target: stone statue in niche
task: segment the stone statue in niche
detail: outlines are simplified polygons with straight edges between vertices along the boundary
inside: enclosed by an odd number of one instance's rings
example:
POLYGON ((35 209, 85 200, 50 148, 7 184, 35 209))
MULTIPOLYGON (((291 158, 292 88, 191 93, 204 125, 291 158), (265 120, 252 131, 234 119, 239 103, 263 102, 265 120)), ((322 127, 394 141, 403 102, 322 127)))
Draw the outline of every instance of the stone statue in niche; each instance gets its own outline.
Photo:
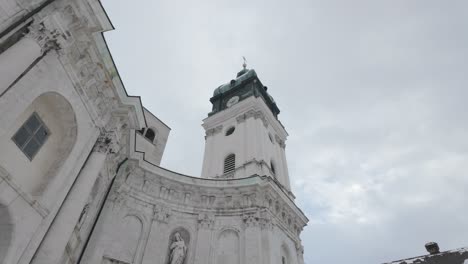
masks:
POLYGON ((174 230, 173 235, 170 236, 171 238, 169 246, 169 257, 167 262, 165 263, 170 264, 185 264, 186 262, 187 255, 188 251, 188 245, 190 237, 189 238, 189 233, 185 230, 181 228, 177 228, 179 229, 174 230))

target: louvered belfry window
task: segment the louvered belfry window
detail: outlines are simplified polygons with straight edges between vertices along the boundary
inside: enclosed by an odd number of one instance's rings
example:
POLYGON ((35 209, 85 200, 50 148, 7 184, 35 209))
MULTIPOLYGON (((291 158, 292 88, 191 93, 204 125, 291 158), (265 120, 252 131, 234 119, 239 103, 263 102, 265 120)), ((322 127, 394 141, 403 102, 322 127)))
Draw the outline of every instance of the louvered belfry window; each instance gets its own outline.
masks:
POLYGON ((235 169, 235 154, 231 154, 227 156, 224 161, 224 173, 226 173, 233 172, 235 169))

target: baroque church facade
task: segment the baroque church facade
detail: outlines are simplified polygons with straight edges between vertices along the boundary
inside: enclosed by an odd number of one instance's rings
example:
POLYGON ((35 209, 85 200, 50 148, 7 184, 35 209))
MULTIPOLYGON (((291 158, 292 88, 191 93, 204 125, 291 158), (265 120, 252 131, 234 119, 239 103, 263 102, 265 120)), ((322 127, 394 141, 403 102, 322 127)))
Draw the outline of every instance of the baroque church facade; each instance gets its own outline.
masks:
POLYGON ((303 250, 300 235, 309 220, 295 204, 295 197, 291 190, 285 153, 287 133, 278 118, 279 108, 253 69, 243 68, 233 80, 216 88, 211 99, 212 110, 203 121, 205 132, 205 149, 201 177, 183 175, 163 168, 160 164, 170 131, 168 126, 142 106, 140 98, 127 94, 106 44, 103 32, 114 29, 99 0, 1 0, 0 5, 0 150, 0 264, 55 264, 60 263, 137 264, 303 264, 303 250))

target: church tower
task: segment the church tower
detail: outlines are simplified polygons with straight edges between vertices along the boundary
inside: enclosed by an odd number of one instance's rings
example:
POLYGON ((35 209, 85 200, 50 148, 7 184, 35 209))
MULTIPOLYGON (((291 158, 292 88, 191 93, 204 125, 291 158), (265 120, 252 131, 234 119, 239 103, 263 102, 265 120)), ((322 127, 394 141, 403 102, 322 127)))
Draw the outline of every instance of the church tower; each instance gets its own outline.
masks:
POLYGON ((232 81, 218 87, 210 100, 212 104, 212 110, 203 122, 203 126, 206 132, 205 151, 202 172, 202 178, 219 178, 224 179, 249 177, 254 175, 271 177, 290 193, 290 183, 285 152, 285 142, 288 135, 284 127, 278 119, 279 109, 273 98, 262 83, 253 69, 247 69, 245 62, 243 68, 232 81))
MULTIPOLYGON (((139 149, 131 153, 129 159, 120 168, 84 255, 81 263, 135 263, 150 264, 154 263, 211 264, 304 264, 303 257, 304 250, 300 235, 309 220, 294 202, 294 196, 291 192, 285 154, 286 131, 278 119, 279 109, 253 69, 247 69, 245 64, 235 79, 217 88, 211 100, 213 108, 203 123, 206 133, 206 144, 202 178, 180 174, 152 164, 139 149)), ((147 132, 136 131, 133 137, 146 136, 147 132)))

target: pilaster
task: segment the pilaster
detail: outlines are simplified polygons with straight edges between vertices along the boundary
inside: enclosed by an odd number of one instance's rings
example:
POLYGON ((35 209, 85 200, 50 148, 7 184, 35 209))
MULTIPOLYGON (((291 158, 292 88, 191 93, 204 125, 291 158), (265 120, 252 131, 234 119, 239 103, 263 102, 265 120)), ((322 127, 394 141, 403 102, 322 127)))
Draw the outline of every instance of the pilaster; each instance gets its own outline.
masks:
POLYGON ((200 213, 198 216, 198 230, 196 250, 195 260, 194 264, 205 264, 210 263, 210 259, 212 248, 215 245, 212 245, 212 238, 213 230, 215 222, 215 218, 214 214, 210 213, 200 213))

